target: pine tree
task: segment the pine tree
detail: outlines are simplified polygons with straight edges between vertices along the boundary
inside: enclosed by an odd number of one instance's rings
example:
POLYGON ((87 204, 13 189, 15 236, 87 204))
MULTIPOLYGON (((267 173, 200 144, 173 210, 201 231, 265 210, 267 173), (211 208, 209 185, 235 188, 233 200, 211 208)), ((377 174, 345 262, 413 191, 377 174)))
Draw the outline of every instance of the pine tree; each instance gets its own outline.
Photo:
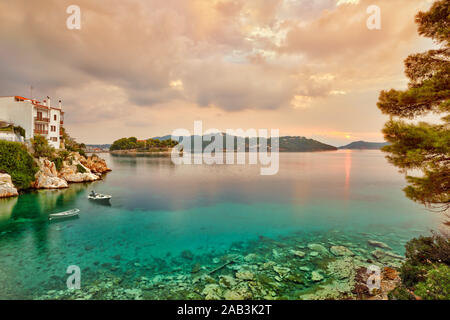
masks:
POLYGON ((416 21, 420 35, 432 38, 437 45, 437 49, 411 55, 405 60, 406 76, 410 79, 407 90, 401 91, 396 90, 382 91, 379 97, 378 106, 384 114, 390 115, 390 120, 385 125, 383 132, 386 140, 391 144, 382 150, 388 153, 387 159, 405 173, 409 185, 403 190, 410 199, 423 204, 429 208, 446 212, 450 207, 450 113, 450 49, 449 45, 450 35, 450 0, 440 0, 435 2, 427 12, 419 12, 416 17, 416 21), (407 121, 430 114, 440 115, 442 120, 434 123, 407 121))

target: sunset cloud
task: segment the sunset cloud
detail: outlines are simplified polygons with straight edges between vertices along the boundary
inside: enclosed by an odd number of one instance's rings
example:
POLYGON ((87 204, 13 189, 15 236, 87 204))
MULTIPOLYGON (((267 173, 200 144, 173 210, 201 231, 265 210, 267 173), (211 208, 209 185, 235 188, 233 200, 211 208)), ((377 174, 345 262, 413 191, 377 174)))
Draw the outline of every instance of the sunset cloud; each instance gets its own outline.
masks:
POLYGON ((86 132, 86 127, 97 133, 103 127, 113 126, 119 130, 100 135, 102 140, 89 142, 107 142, 123 135, 158 135, 170 133, 181 122, 165 119, 165 127, 154 125, 163 112, 170 118, 182 110, 186 113, 199 112, 198 119, 209 118, 214 127, 225 126, 231 128, 243 123, 241 117, 247 116, 247 127, 277 127, 291 134, 314 134, 314 128, 328 126, 330 132, 347 132, 360 130, 354 115, 366 114, 372 116, 368 124, 372 133, 380 130, 384 119, 375 107, 377 92, 382 89, 405 84, 402 60, 410 53, 424 50, 430 44, 417 36, 414 14, 430 5, 427 0, 377 0, 382 12, 382 30, 368 31, 366 8, 374 1, 300 0, 158 0, 142 1, 134 0, 101 2, 84 0, 76 1, 82 12, 82 30, 67 30, 65 22, 68 16, 66 9, 73 2, 52 0, 38 1, 15 0, 0 2, 0 95, 29 95, 29 85, 35 86, 36 95, 62 98, 66 107, 68 129, 81 139, 93 140, 86 132), (134 115, 140 121, 128 119, 134 115))

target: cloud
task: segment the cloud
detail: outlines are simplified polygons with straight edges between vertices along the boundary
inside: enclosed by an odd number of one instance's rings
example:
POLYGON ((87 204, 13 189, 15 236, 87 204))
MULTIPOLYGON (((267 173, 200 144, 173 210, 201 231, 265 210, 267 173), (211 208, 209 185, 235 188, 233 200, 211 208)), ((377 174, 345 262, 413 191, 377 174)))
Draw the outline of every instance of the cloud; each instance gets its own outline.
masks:
POLYGON ((237 116, 250 110, 286 113, 285 117, 293 117, 285 111, 291 109, 311 115, 319 105, 326 103, 328 110, 337 107, 331 104, 339 97, 353 97, 363 92, 373 98, 379 89, 392 84, 403 84, 402 60, 410 53, 426 46, 419 41, 413 16, 420 9, 425 9, 426 1, 382 0, 376 1, 382 11, 382 30, 373 32, 366 28, 366 7, 374 1, 298 0, 148 0, 111 0, 107 2, 80 0, 76 4, 81 7, 82 29, 75 31, 66 29, 66 8, 73 3, 67 0, 50 0, 38 1, 16 0, 0 2, 0 95, 28 95, 30 85, 34 86, 37 95, 62 98, 70 113, 68 123, 74 124, 103 122, 141 130, 143 121, 122 120, 140 112, 153 115, 163 112, 173 115, 172 109, 184 104, 186 110, 202 110, 202 114, 232 113, 237 116))

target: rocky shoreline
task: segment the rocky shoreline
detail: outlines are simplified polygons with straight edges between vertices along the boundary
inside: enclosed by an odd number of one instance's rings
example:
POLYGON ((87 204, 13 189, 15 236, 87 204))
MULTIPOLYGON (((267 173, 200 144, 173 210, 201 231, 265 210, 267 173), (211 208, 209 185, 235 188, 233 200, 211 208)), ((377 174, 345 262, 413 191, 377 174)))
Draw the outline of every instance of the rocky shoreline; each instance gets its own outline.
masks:
MULTIPOLYGON (((77 152, 71 152, 68 156, 66 160, 62 161, 61 168, 58 170, 55 163, 45 158, 34 159, 39 168, 35 176, 35 181, 32 182, 31 189, 58 189, 67 188, 70 183, 92 182, 101 179, 102 175, 112 170, 107 165, 105 160, 95 155, 86 157, 81 155, 77 152)), ((0 174, 0 198, 14 197, 19 195, 17 188, 13 185, 10 174, 0 174)))
POLYGON ((145 299, 156 300, 160 299, 221 300, 271 300, 284 299, 307 300, 351 299, 388 300, 388 293, 401 282, 397 270, 404 258, 388 249, 387 245, 380 248, 367 241, 365 245, 351 243, 342 237, 334 237, 330 240, 313 238, 311 243, 294 235, 275 240, 261 236, 259 240, 236 244, 224 252, 196 255, 187 249, 177 256, 168 256, 164 259, 157 258, 151 263, 138 260, 124 261, 119 254, 111 257, 111 261, 94 262, 99 267, 99 271, 88 270, 85 274, 81 290, 66 290, 60 285, 42 294, 36 295, 33 299, 145 299), (370 274, 367 270, 375 266, 380 268, 380 287, 371 291, 367 285, 370 274))

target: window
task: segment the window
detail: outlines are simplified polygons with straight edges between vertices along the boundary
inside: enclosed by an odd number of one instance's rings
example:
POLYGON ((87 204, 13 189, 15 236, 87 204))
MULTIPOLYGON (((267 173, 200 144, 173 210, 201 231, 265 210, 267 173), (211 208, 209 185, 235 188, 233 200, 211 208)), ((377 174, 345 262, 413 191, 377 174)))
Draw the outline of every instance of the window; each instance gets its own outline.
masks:
POLYGON ((54 121, 58 120, 57 119, 57 115, 55 113, 54 117, 54 121))
POLYGON ((56 132, 56 126, 53 126, 52 124, 51 128, 51 132, 56 132))
POLYGON ((52 137, 51 140, 52 141, 57 142, 57 138, 56 137, 52 137))

